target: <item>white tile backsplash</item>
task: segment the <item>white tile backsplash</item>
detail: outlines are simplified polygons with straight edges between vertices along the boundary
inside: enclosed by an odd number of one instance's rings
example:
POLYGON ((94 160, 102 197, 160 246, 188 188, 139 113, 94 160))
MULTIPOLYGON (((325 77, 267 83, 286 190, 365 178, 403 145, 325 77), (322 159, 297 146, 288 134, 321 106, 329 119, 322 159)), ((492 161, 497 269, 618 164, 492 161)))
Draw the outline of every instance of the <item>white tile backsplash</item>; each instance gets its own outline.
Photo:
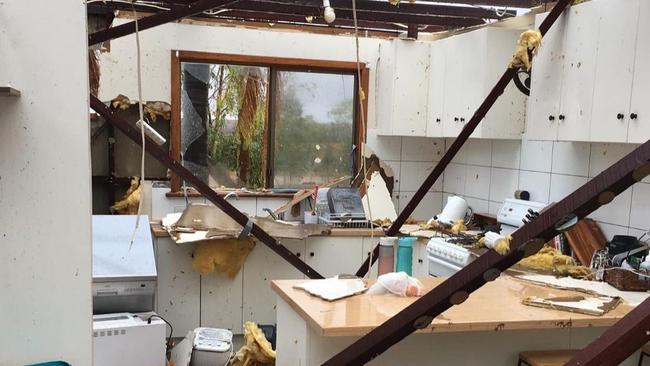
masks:
MULTIPOLYGON (((427 220, 440 213, 442 209, 441 205, 442 203, 442 193, 438 192, 428 192, 422 200, 411 216, 412 217, 418 220, 427 220)), ((401 212, 411 199, 415 192, 401 192, 399 202, 399 211, 401 212)))
POLYGON ((464 195, 471 197, 487 200, 490 194, 490 184, 491 168, 487 167, 468 165, 466 169, 466 179, 464 195))
POLYGON ((521 145, 521 141, 517 140, 494 140, 492 147, 492 167, 515 169, 519 169, 520 165, 521 145))
POLYGON ((551 170, 553 154, 553 141, 540 141, 522 140, 521 158, 520 169, 541 172, 550 172, 551 170))
POLYGON ((490 193, 489 200, 497 202, 501 202, 507 198, 514 198, 514 194, 518 187, 519 171, 514 169, 492 168, 491 172, 490 193))
POLYGON ((387 165, 393 170, 394 178, 394 192, 399 192, 400 190, 401 178, 401 162, 399 161, 382 161, 387 165))
POLYGON ((528 171, 521 170, 519 173, 519 178, 518 189, 528 191, 530 194, 530 200, 545 203, 549 201, 551 178, 551 174, 547 173, 528 171))
POLYGON ((444 151, 444 139, 436 139, 421 137, 403 137, 402 142, 401 161, 411 161, 428 162, 439 161, 444 151))
POLYGON ((628 189, 620 194, 610 203, 602 206, 590 215, 588 216, 598 221, 629 227, 631 201, 632 195, 632 189, 628 189))
POLYGON ((450 163, 447 167, 444 173, 444 180, 443 191, 446 192, 458 194, 464 194, 465 190, 465 185, 467 170, 467 165, 458 164, 450 163))
MULTIPOLYGON (((435 162, 413 162, 401 161, 401 168, 400 191, 417 191, 430 173, 435 165, 435 162)), ((428 190, 431 191, 441 191, 442 187, 442 177, 428 190)))
POLYGON ((571 193, 579 187, 587 182, 588 178, 584 177, 573 176, 556 174, 551 174, 551 181, 549 202, 557 202, 561 200, 571 193))
POLYGON ((491 158, 492 140, 473 139, 469 139, 466 143, 463 148, 466 155, 465 160, 467 164, 483 166, 487 167, 491 166, 491 158))
POLYGON ((564 174, 582 176, 587 176, 589 169, 589 163, 590 147, 589 143, 573 142, 555 142, 553 150, 552 172, 558 174, 564 174))
POLYGON ((591 150, 589 172, 589 177, 594 177, 629 153, 637 147, 637 145, 631 144, 617 144, 593 143, 591 146, 591 150))
POLYGON ((632 194, 630 216, 630 221, 629 226, 640 229, 650 229, 650 184, 643 183, 639 183, 632 187, 632 194))
POLYGON ((378 136, 377 131, 373 129, 369 129, 367 135, 367 144, 378 156, 381 160, 392 160, 401 161, 401 152, 402 138, 398 136, 378 136))

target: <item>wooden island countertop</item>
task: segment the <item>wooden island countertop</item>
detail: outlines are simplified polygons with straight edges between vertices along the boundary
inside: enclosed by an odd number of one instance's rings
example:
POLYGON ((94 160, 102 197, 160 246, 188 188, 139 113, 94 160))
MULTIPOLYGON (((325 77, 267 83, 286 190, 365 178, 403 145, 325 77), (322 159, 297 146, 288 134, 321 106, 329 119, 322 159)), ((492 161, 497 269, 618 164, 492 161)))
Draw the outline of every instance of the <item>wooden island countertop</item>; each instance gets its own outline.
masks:
MULTIPOLYGON (((594 316, 571 312, 534 307, 522 304, 522 299, 531 296, 548 297, 586 295, 578 292, 558 289, 527 283, 507 275, 503 275, 496 280, 487 284, 472 294, 466 302, 458 306, 453 306, 435 319, 429 327, 419 330, 419 333, 463 332, 484 331, 547 329, 574 327, 603 327, 612 325, 630 311, 633 307, 624 303, 602 316, 594 316)), ((375 295, 361 294, 329 303, 292 286, 306 280, 275 280, 271 285, 274 291, 301 317, 307 322, 314 332, 323 336, 362 336, 416 300, 416 298, 408 298, 389 295, 375 295)), ((428 277, 420 280, 428 290, 443 282, 443 278, 428 277)))

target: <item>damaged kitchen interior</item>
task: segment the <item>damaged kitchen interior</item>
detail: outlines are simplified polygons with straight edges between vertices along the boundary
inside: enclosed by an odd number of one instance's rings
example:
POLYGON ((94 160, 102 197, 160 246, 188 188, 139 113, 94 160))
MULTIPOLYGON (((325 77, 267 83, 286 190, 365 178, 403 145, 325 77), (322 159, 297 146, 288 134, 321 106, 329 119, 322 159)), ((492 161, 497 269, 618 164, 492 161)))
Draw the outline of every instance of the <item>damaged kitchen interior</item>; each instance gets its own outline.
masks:
POLYGON ((644 57, 650 55, 650 0, 460 0, 456 1, 342 0, 96 0, 57 2, 0 0, 0 233, 3 295, 0 299, 1 365, 191 366, 224 365, 650 365, 650 180, 650 76, 644 57))

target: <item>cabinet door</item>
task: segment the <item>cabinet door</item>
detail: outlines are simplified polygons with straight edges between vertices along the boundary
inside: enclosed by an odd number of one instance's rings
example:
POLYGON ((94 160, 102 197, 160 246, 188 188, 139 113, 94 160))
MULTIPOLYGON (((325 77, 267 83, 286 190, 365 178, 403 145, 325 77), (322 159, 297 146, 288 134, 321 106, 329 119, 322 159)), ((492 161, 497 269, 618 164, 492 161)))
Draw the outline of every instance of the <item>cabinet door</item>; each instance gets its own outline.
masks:
MULTIPOLYGON (((263 243, 257 242, 256 246, 247 258, 243 268, 243 321, 251 320, 259 324, 276 324, 276 297, 270 285, 271 280, 288 279, 304 279, 304 275, 263 243)), ((305 255, 305 240, 287 240, 282 240, 282 244, 304 261, 305 255)), ((228 301, 237 302, 234 298, 228 301)))
POLYGON ((630 103, 633 76, 637 28, 639 12, 639 0, 627 0, 623 2, 616 0, 600 0, 594 2, 600 16, 595 79, 593 94, 593 107, 590 134, 590 141, 615 142, 626 142, 628 129, 629 116, 628 111, 630 103))
POLYGON ((422 42, 402 40, 397 40, 395 44, 395 61, 395 75, 392 104, 393 109, 392 118, 392 129, 394 135, 405 136, 426 136, 428 92, 429 82, 429 45, 422 42))
POLYGON ((460 36, 455 36, 450 38, 445 39, 446 45, 445 71, 444 84, 444 104, 443 111, 444 115, 443 124, 443 136, 448 137, 456 137, 462 128, 460 121, 460 110, 463 86, 462 79, 463 68, 465 63, 463 49, 464 38, 460 36))
MULTIPOLYGON (((461 55, 464 60, 463 64, 463 68, 460 73, 460 96, 459 100, 460 104, 459 113, 460 120, 458 126, 458 134, 471 118, 481 103, 487 95, 486 88, 487 54, 486 50, 488 46, 487 41, 487 28, 478 30, 463 34, 461 55)), ((471 137, 481 137, 481 131, 482 127, 480 123, 475 130, 471 137)))
POLYGON ((428 268, 428 263, 426 247, 427 241, 423 239, 418 239, 416 243, 415 242, 413 246, 413 250, 412 267, 413 265, 412 273, 413 277, 420 278, 425 277, 429 275, 428 268))
POLYGON ((378 58, 376 66, 376 90, 379 91, 376 95, 375 110, 375 114, 377 122, 378 134, 391 136, 393 134, 392 127, 392 112, 395 64, 395 53, 394 48, 395 41, 382 41, 378 46, 378 58))
MULTIPOLYGON (((555 140, 557 136, 557 124, 560 105, 563 65, 563 48, 567 17, 565 12, 550 29, 543 39, 538 55, 534 58, 531 77, 531 88, 528 100, 528 107, 525 131, 527 139, 536 140, 555 140)), ((536 27, 537 29, 549 13, 536 15, 536 27)))
POLYGON ((631 99, 630 112, 626 117, 630 118, 629 125, 628 141, 634 143, 643 143, 650 139, 650 69, 647 65, 650 57, 650 1, 641 1, 639 14, 635 62, 634 75, 631 99))
POLYGON ((446 42, 441 41, 431 43, 430 52, 429 87, 429 91, 428 96, 429 100, 428 104, 427 125, 426 135, 429 137, 442 137, 442 123, 444 110, 445 76, 445 66, 446 42))
POLYGON ((560 113, 557 119, 558 125, 558 139, 570 141, 588 141, 591 117, 593 106, 593 93, 596 65, 597 45, 599 18, 595 2, 592 1, 571 7, 567 12, 567 24, 565 37, 564 50, 563 80, 560 113))
POLYGON ((326 278, 341 274, 354 274, 360 265, 359 258, 362 254, 363 246, 363 242, 362 237, 311 237, 307 239, 306 250, 306 263, 308 264, 326 278))

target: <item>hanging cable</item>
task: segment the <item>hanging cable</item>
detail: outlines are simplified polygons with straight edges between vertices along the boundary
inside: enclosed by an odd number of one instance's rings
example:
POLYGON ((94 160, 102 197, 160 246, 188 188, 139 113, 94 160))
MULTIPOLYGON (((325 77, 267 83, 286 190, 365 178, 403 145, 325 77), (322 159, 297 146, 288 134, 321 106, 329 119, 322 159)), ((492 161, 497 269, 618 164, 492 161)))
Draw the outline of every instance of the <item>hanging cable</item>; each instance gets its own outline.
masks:
POLYGON ((141 56, 139 30, 137 12, 134 4, 135 0, 131 4, 135 20, 136 55, 137 69, 138 104, 142 151, 141 155, 140 184, 138 188, 140 191, 140 197, 137 214, 135 227, 131 239, 129 246, 129 251, 130 251, 135 240, 140 224, 140 219, 144 197, 144 193, 143 186, 145 178, 145 126, 142 99, 141 63, 141 56))
MULTIPOLYGON (((362 133, 367 133, 366 124, 366 119, 364 107, 365 93, 362 86, 361 75, 360 51, 357 16, 356 0, 352 0, 352 9, 354 30, 355 42, 355 50, 357 74, 359 108, 361 120, 361 126, 360 126, 362 133)), ((365 197, 368 210, 368 218, 370 222, 370 233, 371 243, 374 243, 374 226, 372 212, 369 195, 366 160, 365 142, 361 140, 361 161, 363 176, 363 181, 365 192, 365 197)), ((373 252, 371 248, 368 270, 367 273, 369 279, 372 263, 373 252)))

